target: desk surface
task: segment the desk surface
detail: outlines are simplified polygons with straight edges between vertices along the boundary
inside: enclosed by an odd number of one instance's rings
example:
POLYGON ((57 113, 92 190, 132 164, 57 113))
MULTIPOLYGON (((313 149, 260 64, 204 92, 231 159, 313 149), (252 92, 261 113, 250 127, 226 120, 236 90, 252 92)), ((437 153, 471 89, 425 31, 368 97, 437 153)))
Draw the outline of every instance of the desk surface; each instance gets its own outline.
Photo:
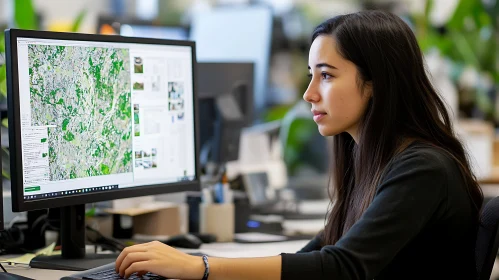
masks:
MULTIPOLYGON (((296 241, 290 241, 270 243, 258 244, 223 243, 203 244, 200 249, 194 250, 181 250, 185 252, 198 252, 200 251, 208 255, 216 257, 234 258, 275 256, 281 253, 294 253, 303 247, 309 240, 300 240, 296 241)), ((38 269, 31 268, 24 266, 18 266, 14 267, 9 265, 4 266, 8 272, 39 280, 53 280, 76 273, 72 271, 62 271, 38 269)), ((5 258, 13 256, 5 256, 5 258)))
POLYGON ((6 266, 4 265, 5 269, 10 273, 19 275, 27 277, 38 280, 38 279, 43 280, 55 280, 75 273, 77 272, 67 271, 47 270, 37 269, 26 267, 18 267, 6 266))

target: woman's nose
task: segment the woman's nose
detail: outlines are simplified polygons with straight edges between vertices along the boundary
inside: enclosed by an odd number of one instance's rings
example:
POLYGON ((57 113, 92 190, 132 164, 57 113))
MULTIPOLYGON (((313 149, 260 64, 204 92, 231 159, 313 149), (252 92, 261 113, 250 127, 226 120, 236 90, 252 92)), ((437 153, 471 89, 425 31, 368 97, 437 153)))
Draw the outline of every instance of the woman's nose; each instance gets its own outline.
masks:
POLYGON ((311 103, 315 103, 320 101, 320 95, 316 92, 312 86, 313 85, 309 85, 309 86, 303 95, 303 99, 307 102, 311 103))

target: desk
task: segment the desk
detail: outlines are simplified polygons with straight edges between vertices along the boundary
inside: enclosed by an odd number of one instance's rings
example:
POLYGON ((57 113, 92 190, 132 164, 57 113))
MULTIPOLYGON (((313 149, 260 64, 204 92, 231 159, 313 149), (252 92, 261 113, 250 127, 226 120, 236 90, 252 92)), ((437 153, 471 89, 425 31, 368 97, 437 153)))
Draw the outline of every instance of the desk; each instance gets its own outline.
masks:
POLYGON ((43 280, 55 280, 75 273, 77 272, 66 271, 50 270, 34 269, 27 267, 13 267, 8 265, 4 265, 5 269, 10 273, 19 275, 27 277, 38 280, 38 279, 43 280))
MULTIPOLYGON (((279 255, 281 253, 294 253, 303 247, 309 240, 300 240, 298 241, 290 241, 260 244, 219 243, 203 244, 200 249, 193 250, 191 249, 180 249, 185 252, 198 252, 200 251, 214 257, 234 258, 241 257, 262 257, 279 255)), ((22 266, 13 267, 8 265, 4 266, 8 272, 38 280, 53 280, 76 273, 72 271, 61 271, 53 270, 35 269, 22 266)))

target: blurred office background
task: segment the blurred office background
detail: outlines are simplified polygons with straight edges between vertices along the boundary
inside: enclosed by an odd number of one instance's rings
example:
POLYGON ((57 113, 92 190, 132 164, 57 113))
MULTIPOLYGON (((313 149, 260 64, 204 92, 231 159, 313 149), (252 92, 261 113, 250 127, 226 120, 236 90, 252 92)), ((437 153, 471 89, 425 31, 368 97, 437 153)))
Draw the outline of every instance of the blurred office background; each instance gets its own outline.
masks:
MULTIPOLYGON (((198 44, 198 61, 254 62, 254 91, 251 119, 253 125, 275 121, 280 121, 279 142, 282 148, 281 152, 286 168, 287 175, 298 179, 291 181, 303 185, 299 178, 307 177, 308 189, 315 187, 322 189, 327 179, 328 165, 327 140, 320 136, 301 97, 307 85, 307 60, 311 32, 318 23, 334 15, 368 9, 381 9, 393 12, 403 18, 414 30, 422 48, 435 85, 445 99, 455 118, 457 129, 462 135, 474 158, 477 176, 487 182, 496 177, 495 164, 499 164, 499 156, 494 157, 495 130, 499 124, 498 74, 499 56, 495 53, 499 42, 498 5, 496 0, 407 0, 401 1, 379 0, 359 0, 355 1, 335 0, 322 1, 278 0, 140 0, 67 1, 61 0, 0 0, 0 26, 57 31, 71 31, 145 37, 196 40, 198 44), (310 182, 310 177, 317 178, 316 182, 310 182)), ((5 96, 4 74, 0 71, 0 92, 5 96)))
MULTIPOLYGON (((499 56, 497 52, 499 45, 499 1, 494 0, 261 0, 47 0, 0 0, 0 28, 14 27, 43 30, 109 34, 158 38, 196 40, 198 60, 202 62, 254 62, 252 104, 244 104, 250 109, 248 129, 268 134, 277 143, 264 151, 275 154, 282 166, 269 164, 269 169, 280 170, 277 174, 270 174, 268 180, 273 180, 277 187, 293 190, 293 196, 306 200, 327 199, 328 165, 328 139, 320 136, 310 114, 310 108, 301 98, 308 84, 307 65, 310 36, 314 27, 324 20, 335 15, 369 9, 383 9, 397 14, 412 27, 423 51, 432 80, 452 111, 456 129, 470 152, 477 176, 487 197, 499 196, 499 141, 497 136, 499 124, 499 56), (274 180, 284 176, 285 180, 274 180)), ((4 189, 8 187, 8 143, 6 136, 6 85, 4 68, 0 68, 0 107, 2 119, 2 150, 4 189)), ((243 145, 238 156, 262 153, 261 146, 243 145)), ((0 66, 4 60, 3 34, 0 35, 0 66)), ((247 167, 228 165, 237 173, 247 167)), ((260 162, 261 158, 247 159, 260 162)))
MULTIPOLYGON (((284 149, 283 154, 289 174, 313 173, 322 174, 327 172, 326 141, 320 137, 302 105, 301 97, 307 85, 307 59, 311 32, 316 25, 325 19, 338 14, 368 9, 382 9, 391 11, 401 16, 413 28, 424 51, 430 72, 433 76, 435 84, 458 119, 464 121, 466 130, 475 129, 484 132, 489 124, 494 130, 499 124, 499 101, 497 97, 499 75, 497 71, 499 60, 496 51, 499 41, 498 18, 499 8, 496 0, 407 0, 401 1, 379 0, 359 0, 355 1, 335 0, 324 1, 274 0, 186 0, 106 0, 100 1, 30 0, 0 0, 0 26, 57 31, 74 31, 88 33, 117 34, 132 36, 198 40, 198 60, 251 61, 255 62, 254 108, 253 123, 263 123, 283 119, 292 113, 293 119, 302 118, 307 119, 291 129, 288 139, 283 139, 284 149), (267 15, 248 10, 249 17, 231 17, 230 14, 243 15, 246 6, 268 8, 272 20, 257 22, 251 20, 266 19, 267 15), (225 57, 208 48, 225 48, 233 53, 225 57), (233 47, 243 38, 248 42, 246 49, 233 47), (224 29, 211 30, 205 25, 224 26, 224 29), (257 33, 244 33, 252 30, 264 31, 257 33), (259 50, 250 50, 254 46, 260 46, 259 50), (478 124, 467 125, 472 120, 478 124), (205 43, 211 39, 216 42, 205 43)), ((489 177, 494 166, 484 164, 483 153, 477 153, 479 163, 482 168, 478 172, 479 177, 489 177)), ((0 75, 0 92, 5 96, 5 81, 0 75)))

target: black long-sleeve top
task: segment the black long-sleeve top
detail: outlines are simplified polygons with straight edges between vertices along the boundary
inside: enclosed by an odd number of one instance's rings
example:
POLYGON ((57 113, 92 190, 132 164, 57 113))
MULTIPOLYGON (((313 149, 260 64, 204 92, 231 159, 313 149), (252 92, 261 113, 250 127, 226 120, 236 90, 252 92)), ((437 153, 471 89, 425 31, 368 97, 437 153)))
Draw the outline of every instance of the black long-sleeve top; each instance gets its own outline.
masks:
POLYGON ((319 235, 296 254, 282 254, 282 280, 306 279, 348 280, 353 279, 475 279, 474 247, 478 222, 473 210, 473 206, 457 164, 451 157, 439 149, 422 144, 413 144, 397 156, 387 168, 386 172, 377 188, 373 201, 363 215, 335 245, 321 246, 321 240, 319 235))

